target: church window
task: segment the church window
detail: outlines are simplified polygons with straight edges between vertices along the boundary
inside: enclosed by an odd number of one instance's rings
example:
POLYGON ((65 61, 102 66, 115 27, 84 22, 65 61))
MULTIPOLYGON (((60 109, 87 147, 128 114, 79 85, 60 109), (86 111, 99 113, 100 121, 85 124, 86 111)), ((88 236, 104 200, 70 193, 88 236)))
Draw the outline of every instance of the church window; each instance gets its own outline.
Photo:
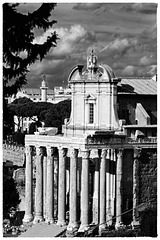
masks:
POLYGON ((89 103, 89 122, 91 125, 94 121, 94 104, 93 103, 89 103))

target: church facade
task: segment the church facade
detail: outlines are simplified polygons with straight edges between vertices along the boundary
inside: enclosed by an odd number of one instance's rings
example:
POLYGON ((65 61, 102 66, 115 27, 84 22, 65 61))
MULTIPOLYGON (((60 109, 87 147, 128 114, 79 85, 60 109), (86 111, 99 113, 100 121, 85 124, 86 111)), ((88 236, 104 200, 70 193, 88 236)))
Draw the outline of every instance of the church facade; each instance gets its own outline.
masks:
POLYGON ((57 211, 58 225, 66 225, 66 207, 69 203, 69 221, 67 227, 67 232, 72 232, 76 230, 80 232, 84 232, 89 229, 90 224, 98 225, 100 232, 110 225, 114 225, 117 230, 125 224, 131 223, 133 227, 139 226, 139 214, 138 209, 141 204, 148 204, 153 198, 156 199, 156 178, 154 178, 154 190, 146 196, 142 185, 143 181, 140 170, 144 170, 144 166, 151 166, 149 160, 155 158, 157 146, 156 129, 156 81, 152 79, 121 79, 116 77, 114 71, 107 65, 99 64, 93 50, 87 59, 87 66, 78 65, 71 70, 68 79, 68 83, 71 89, 72 97, 72 103, 70 119, 65 119, 61 135, 50 136, 44 135, 26 135, 25 141, 26 153, 26 182, 25 189, 26 209, 23 221, 37 223, 45 220, 48 223, 54 223, 54 168, 57 163, 58 167, 58 207, 57 211), (36 177, 35 202, 33 202, 33 149, 36 149, 36 177), (129 215, 123 215, 129 210, 129 215))

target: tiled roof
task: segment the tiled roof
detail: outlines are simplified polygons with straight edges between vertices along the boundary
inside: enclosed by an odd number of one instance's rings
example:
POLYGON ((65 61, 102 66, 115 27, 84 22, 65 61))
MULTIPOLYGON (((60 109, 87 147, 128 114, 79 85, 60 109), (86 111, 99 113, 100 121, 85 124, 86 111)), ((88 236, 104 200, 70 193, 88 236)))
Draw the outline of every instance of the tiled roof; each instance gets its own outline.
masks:
POLYGON ((135 94, 152 95, 156 95, 157 93, 157 82, 154 80, 150 78, 123 78, 122 77, 121 82, 118 83, 118 93, 125 94, 135 94))

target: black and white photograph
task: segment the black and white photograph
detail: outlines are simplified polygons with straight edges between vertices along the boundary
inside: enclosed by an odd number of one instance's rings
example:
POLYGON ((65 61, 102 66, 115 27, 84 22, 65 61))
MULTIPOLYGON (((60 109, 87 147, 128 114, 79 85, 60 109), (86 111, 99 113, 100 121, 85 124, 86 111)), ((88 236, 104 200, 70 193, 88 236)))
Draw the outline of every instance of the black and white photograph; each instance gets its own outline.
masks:
POLYGON ((80 1, 45 1, 16 1, 2 2, 1 6, 2 16, 2 92, 1 97, 2 113, 2 173, 1 190, 2 206, 1 210, 2 228, 1 233, 2 237, 27 237, 33 239, 37 237, 45 238, 64 237, 110 238, 121 237, 158 237, 158 230, 157 225, 158 217, 157 200, 158 196, 157 177, 157 78, 158 74, 157 65, 157 49, 158 43, 157 36, 159 7, 158 1, 135 1, 131 2, 123 1, 80 1))

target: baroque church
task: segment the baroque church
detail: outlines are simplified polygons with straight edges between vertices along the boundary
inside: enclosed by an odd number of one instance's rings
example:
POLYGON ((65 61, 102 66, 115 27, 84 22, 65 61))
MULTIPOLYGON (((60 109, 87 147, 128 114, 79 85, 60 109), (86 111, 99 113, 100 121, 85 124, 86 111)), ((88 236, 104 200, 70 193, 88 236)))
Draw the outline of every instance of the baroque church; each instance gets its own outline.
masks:
POLYGON ((87 66, 79 65, 75 66, 70 72, 68 79, 68 84, 71 90, 71 114, 69 119, 65 119, 61 135, 47 136, 49 135, 26 135, 25 140, 26 155, 25 210, 24 223, 32 221, 36 224, 42 221, 52 224, 57 218, 57 224, 61 226, 67 225, 67 231, 72 232, 76 231, 83 232, 87 231, 92 223, 99 226, 99 232, 101 232, 111 225, 118 229, 127 224, 131 224, 134 229, 140 226, 139 218, 142 208, 146 208, 153 204, 156 208, 157 181, 156 177, 157 121, 157 115, 156 80, 149 78, 126 78, 121 79, 116 77, 114 72, 107 64, 99 64, 97 57, 92 50, 87 59, 87 66), (54 200, 55 193, 54 182, 54 169, 56 165, 58 169, 58 180, 57 205, 54 200), (33 156, 34 148, 36 151, 36 183, 35 192, 33 192, 33 156), (67 221, 66 211, 69 215, 67 221))

